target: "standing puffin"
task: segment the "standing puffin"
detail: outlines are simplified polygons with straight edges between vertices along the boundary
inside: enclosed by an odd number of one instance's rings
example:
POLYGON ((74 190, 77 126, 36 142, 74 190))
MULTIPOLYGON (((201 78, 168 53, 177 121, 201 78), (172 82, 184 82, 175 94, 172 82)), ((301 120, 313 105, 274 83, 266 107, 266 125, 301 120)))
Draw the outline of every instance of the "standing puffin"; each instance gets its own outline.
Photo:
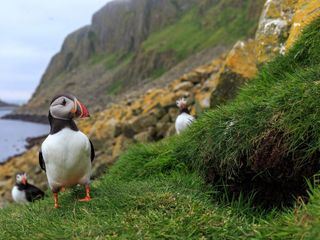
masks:
POLYGON ((177 134, 179 134, 185 129, 194 121, 194 117, 191 115, 187 105, 187 101, 183 98, 181 99, 179 99, 176 103, 179 109, 180 109, 180 113, 175 122, 175 126, 177 134))
POLYGON ((59 208, 58 198, 58 194, 61 189, 79 184, 84 185, 86 190, 86 197, 78 201, 91 201, 90 188, 91 164, 95 156, 94 148, 91 142, 85 134, 80 131, 73 120, 75 118, 84 118, 90 116, 86 107, 74 96, 70 94, 63 94, 54 97, 50 105, 48 116, 51 129, 49 135, 42 144, 39 154, 39 163, 41 167, 46 173, 49 186, 53 193, 54 197, 54 207, 59 208))
POLYGON ((44 192, 38 188, 33 185, 29 184, 27 180, 27 176, 26 173, 16 174, 16 183, 12 190, 12 196, 13 200, 17 203, 26 203, 33 202, 36 200, 42 199, 44 196, 44 192))

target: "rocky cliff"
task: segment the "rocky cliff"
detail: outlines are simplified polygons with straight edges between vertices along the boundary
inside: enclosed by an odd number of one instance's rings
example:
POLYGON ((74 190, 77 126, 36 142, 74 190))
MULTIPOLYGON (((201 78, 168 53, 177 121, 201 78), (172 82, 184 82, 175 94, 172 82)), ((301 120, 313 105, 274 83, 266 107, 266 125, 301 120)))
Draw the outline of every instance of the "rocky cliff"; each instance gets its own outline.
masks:
POLYGON ((16 107, 16 105, 4 102, 0 100, 0 107, 16 107))
POLYGON ((0 107, 4 107, 7 106, 7 103, 4 102, 0 100, 0 107))
POLYGON ((36 114, 45 115, 52 95, 64 91, 72 92, 89 105, 91 111, 101 110, 111 102, 116 102, 134 89, 138 89, 148 83, 158 84, 162 82, 162 86, 174 79, 172 75, 181 75, 187 72, 189 66, 195 67, 204 64, 194 55, 202 53, 204 60, 210 51, 210 57, 219 56, 223 50, 231 46, 237 40, 254 34, 257 24, 257 20, 263 4, 263 0, 254 1, 250 0, 224 1, 202 0, 198 1, 192 0, 114 0, 93 15, 92 23, 72 33, 65 39, 60 52, 53 57, 45 72, 37 89, 28 103, 17 111, 18 114, 36 114), (171 70, 175 69, 175 74, 168 75, 164 81, 158 81, 159 77, 171 70), (174 67, 183 62, 179 69, 174 67))

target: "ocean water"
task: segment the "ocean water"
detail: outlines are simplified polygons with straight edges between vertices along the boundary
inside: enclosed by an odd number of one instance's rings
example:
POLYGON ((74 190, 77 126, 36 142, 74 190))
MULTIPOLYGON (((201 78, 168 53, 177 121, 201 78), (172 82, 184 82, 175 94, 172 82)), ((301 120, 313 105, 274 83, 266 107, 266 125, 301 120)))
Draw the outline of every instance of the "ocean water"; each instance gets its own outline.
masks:
MULTIPOLYGON (((27 143, 25 138, 32 137, 36 137, 44 135, 49 132, 49 126, 44 124, 31 123, 15 120, 8 120, 0 119, 0 162, 4 161, 9 157, 18 154, 22 153, 26 150, 25 146, 27 143)), ((10 112, 10 110, 2 109, 0 107, 0 117, 10 112)))

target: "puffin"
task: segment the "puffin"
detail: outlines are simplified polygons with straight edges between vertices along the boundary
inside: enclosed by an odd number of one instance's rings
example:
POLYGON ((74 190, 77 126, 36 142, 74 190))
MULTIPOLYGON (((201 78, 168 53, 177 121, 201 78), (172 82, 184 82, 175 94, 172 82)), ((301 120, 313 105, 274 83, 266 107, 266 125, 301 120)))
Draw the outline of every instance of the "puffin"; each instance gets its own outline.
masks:
POLYGON ((91 164, 95 157, 95 152, 93 144, 87 136, 79 130, 74 120, 76 118, 82 118, 91 117, 86 107, 72 94, 61 94, 54 97, 50 104, 48 116, 50 127, 50 132, 48 136, 42 144, 39 153, 39 162, 40 166, 46 173, 48 184, 54 196, 54 208, 59 208, 58 193, 63 189, 74 186, 79 184, 84 186, 86 194, 85 197, 78 200, 86 202, 91 200, 90 191, 91 164))
POLYGON ((27 177, 26 173, 18 173, 16 176, 16 183, 13 188, 11 194, 12 192, 12 197, 15 202, 18 203, 24 204, 25 203, 33 202, 37 200, 43 199, 44 195, 44 192, 35 186, 31 184, 28 183, 27 177))
POLYGON ((176 104, 180 111, 180 113, 176 119, 175 124, 176 133, 179 134, 189 126, 194 121, 194 117, 191 115, 187 105, 187 102, 185 98, 180 98, 182 99, 177 100, 176 104))

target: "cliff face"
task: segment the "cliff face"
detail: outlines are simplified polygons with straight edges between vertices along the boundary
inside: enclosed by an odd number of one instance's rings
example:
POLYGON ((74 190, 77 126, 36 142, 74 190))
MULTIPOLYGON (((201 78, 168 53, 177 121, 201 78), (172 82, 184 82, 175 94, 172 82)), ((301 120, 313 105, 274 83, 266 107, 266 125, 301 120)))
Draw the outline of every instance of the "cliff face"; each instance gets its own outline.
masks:
POLYGON ((126 0, 118 0, 109 3, 104 7, 93 15, 92 24, 82 28, 69 35, 65 40, 62 47, 61 52, 56 55, 52 60, 45 74, 44 79, 51 79, 57 76, 64 71, 69 71, 75 68, 80 64, 89 60, 89 58, 95 54, 126 54, 137 51, 143 41, 147 38, 150 33, 160 29, 170 23, 174 22, 182 12, 187 10, 193 5, 194 0, 188 0, 181 4, 178 0, 175 4, 168 0, 155 1, 141 0, 130 1, 126 0))
POLYGON ((4 102, 0 100, 0 107, 16 107, 16 105, 4 102))
POLYGON ((116 53, 121 52, 125 53, 138 50, 143 42, 151 33, 159 30, 171 23, 174 23, 181 14, 191 8, 197 1, 193 0, 182 1, 158 0, 142 0, 136 1, 122 0, 112 2, 93 15, 91 29, 97 38, 96 50, 100 52, 116 53))
MULTIPOLYGON (((122 99, 123 95, 141 86, 158 78, 181 62, 186 61, 188 65, 194 65, 193 54, 216 47, 221 50, 215 52, 217 57, 223 49, 233 44, 236 39, 254 34, 255 29, 260 10, 263 4, 263 0, 255 1, 251 0, 223 1, 201 0, 116 0, 108 4, 93 15, 91 26, 86 26, 72 33, 65 39, 60 52, 53 57, 36 90, 29 103, 18 110, 17 114, 38 114, 45 115, 50 100, 56 93, 68 91, 77 95, 94 111, 101 109, 118 99, 122 99)), ((180 69, 179 74, 185 73, 184 69, 180 69)))

